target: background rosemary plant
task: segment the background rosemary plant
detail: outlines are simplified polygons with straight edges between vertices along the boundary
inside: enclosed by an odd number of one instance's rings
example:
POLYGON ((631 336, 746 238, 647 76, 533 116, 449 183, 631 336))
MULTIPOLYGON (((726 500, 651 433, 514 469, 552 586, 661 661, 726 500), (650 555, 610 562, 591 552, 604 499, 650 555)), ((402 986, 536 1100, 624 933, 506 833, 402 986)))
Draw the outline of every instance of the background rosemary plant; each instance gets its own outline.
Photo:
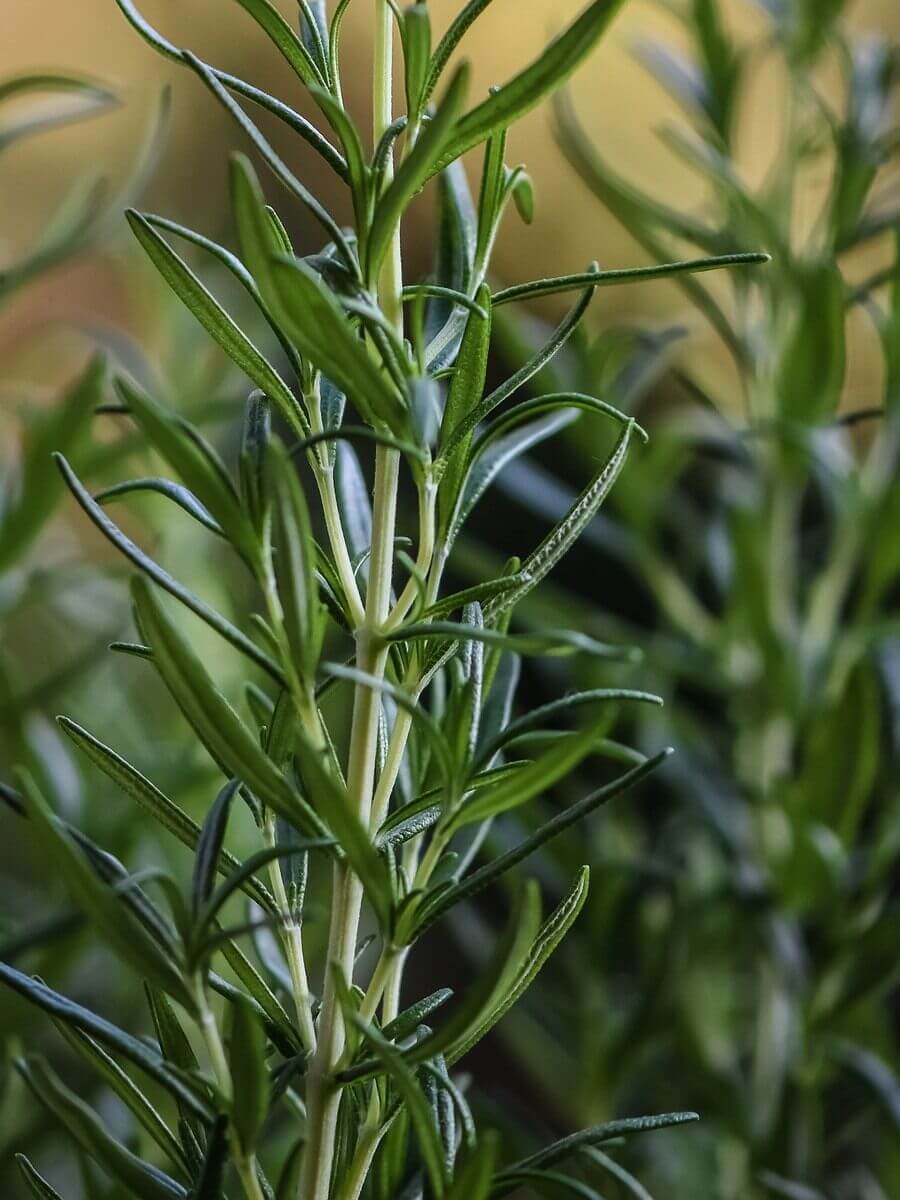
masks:
MULTIPOLYGON (((196 426, 126 374, 116 372, 110 401, 102 364, 91 365, 84 404, 128 418, 176 478, 131 478, 92 495, 62 452, 56 465, 77 503, 137 572, 131 589, 137 639, 111 648, 157 676, 221 776, 202 824, 96 734, 64 716, 59 727, 88 761, 193 853, 188 879, 153 866, 132 870, 49 805, 33 775, 21 769, 2 794, 109 952, 144 981, 154 1037, 144 1037, 8 964, 0 965, 4 984, 51 1017, 71 1049, 90 1063, 133 1118, 124 1142, 38 1055, 19 1057, 16 1070, 121 1195, 148 1197, 298 1196, 308 1200, 442 1196, 479 1200, 527 1189, 593 1196, 579 1161, 639 1188, 599 1145, 695 1118, 685 1111, 613 1122, 572 1134, 512 1162, 473 1118, 454 1066, 519 999, 574 922, 587 897, 589 868, 581 866, 548 918, 535 882, 518 887, 505 931, 472 989, 455 1002, 436 977, 421 998, 402 993, 409 951, 435 924, 590 812, 653 771, 668 755, 639 756, 606 739, 612 705, 657 702, 645 692, 594 688, 526 713, 515 707, 520 656, 628 654, 572 629, 514 632, 513 612, 565 555, 601 505, 643 432, 633 419, 589 391, 517 396, 573 335, 596 288, 653 274, 761 264, 763 253, 720 254, 629 273, 589 271, 493 291, 489 274, 493 242, 511 200, 527 220, 534 200, 526 172, 504 164, 505 130, 560 86, 596 44, 619 4, 596 0, 530 66, 480 102, 468 103, 466 65, 450 68, 458 46, 487 3, 471 0, 434 46, 427 4, 375 3, 371 137, 342 103, 340 26, 348 5, 301 0, 298 31, 266 0, 237 0, 294 70, 320 114, 320 123, 164 39, 128 0, 117 0, 125 17, 156 50, 192 70, 232 116, 250 147, 325 237, 321 252, 299 258, 248 157, 235 154, 231 174, 237 253, 166 217, 130 210, 132 232, 175 295, 252 382, 237 462, 225 462, 196 426), (460 592, 445 586, 458 533, 504 463, 584 414, 616 428, 614 448, 538 548, 460 592), (249 574, 252 599, 233 623, 132 542, 107 510, 124 496, 156 492, 196 522, 195 555, 221 542, 249 574), (574 309, 522 368, 491 391, 485 385, 494 310, 530 297, 576 292, 574 309), (500 856, 482 853, 491 822, 525 806, 596 754, 627 767, 500 856), (289 126, 348 187, 354 224, 342 226, 275 152, 247 110, 251 104, 289 126), (223 264, 258 309, 272 337, 250 340, 171 245, 190 242, 223 264), (433 278, 404 281, 399 228, 410 203, 432 178, 441 200, 433 278), (303 919, 308 877, 326 890, 330 932, 320 961, 308 962, 303 919), (399 498, 412 495, 417 509, 413 557, 402 548, 399 498), (239 858, 225 844, 246 813, 256 830, 254 852, 239 858), (459 159, 484 146, 479 197, 469 197, 459 159), (217 681, 225 654, 243 663, 244 687, 227 697, 217 681), (372 451, 370 498, 354 443, 372 451), (560 731, 554 722, 586 712, 582 729, 560 731), (400 116, 392 108, 395 76, 406 99, 400 116), (343 695, 352 696, 349 728, 341 722, 343 695)), ((25 1157, 18 1159, 25 1185, 43 1199, 60 1195, 25 1157)))
MULTIPOLYGON (((595 636, 633 641, 646 650, 641 679, 668 701, 664 710, 634 709, 633 738, 646 754, 671 741, 679 751, 658 775, 652 814, 624 805, 592 822, 599 868, 590 900, 552 978, 545 976, 502 1032, 555 1111, 571 1121, 597 1120, 616 1107, 672 1095, 712 1118, 674 1140, 636 1146, 642 1182, 671 1197, 889 1197, 900 1187, 896 1004, 897 713, 897 545, 883 534, 896 520, 900 325, 897 189, 897 46, 848 32, 843 4, 776 6, 758 42, 733 41, 722 5, 699 0, 679 7, 690 52, 646 41, 637 48, 688 119, 664 128, 665 143, 705 182, 704 205, 690 212, 641 190, 609 161, 569 102, 556 106, 559 141, 578 175, 648 253, 659 258, 763 243, 775 252, 768 270, 729 276, 725 294, 683 278, 691 347, 715 330, 725 367, 704 372, 714 353, 684 352, 686 326, 606 329, 599 338, 574 340, 540 379, 541 388, 592 390, 635 416, 651 431, 651 446, 632 461, 612 496, 613 520, 597 518, 584 541, 593 556, 519 610, 525 626, 561 614, 595 636), (789 103, 768 149, 769 173, 757 187, 748 184, 738 143, 760 76, 785 82, 789 103), (850 338, 871 348, 869 369, 847 362, 850 338), (618 581, 598 613, 592 579, 618 581)), ((499 481, 508 500, 551 520, 566 510, 570 486, 549 455, 541 464, 519 463, 499 481)), ((545 330, 521 319, 502 329, 508 354, 516 363, 531 354, 545 330)), ((542 867, 551 880, 585 853, 582 839, 548 845, 542 867)), ((580 430, 566 445, 564 464, 603 447, 580 430)), ((545 671, 532 696, 537 704, 560 685, 559 674, 545 671)), ((533 806, 516 815, 522 837, 541 816, 533 806)), ((470 563, 484 570, 491 560, 483 546, 469 546, 470 563)), ((469 926, 458 943, 478 946, 469 926)))

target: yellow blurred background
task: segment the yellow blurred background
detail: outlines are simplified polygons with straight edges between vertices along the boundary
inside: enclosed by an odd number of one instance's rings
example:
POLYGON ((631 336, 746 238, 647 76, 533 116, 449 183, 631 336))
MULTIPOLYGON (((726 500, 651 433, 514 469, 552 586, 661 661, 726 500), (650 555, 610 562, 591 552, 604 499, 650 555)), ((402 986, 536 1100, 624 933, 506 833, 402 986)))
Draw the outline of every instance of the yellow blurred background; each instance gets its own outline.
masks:
MULTIPOLYGON (((88 168, 124 177, 163 85, 172 85, 172 117, 161 166, 141 203, 212 235, 227 235, 226 151, 242 139, 191 73, 161 60, 131 29, 112 0, 3 0, 0 22, 0 77, 36 68, 70 68, 87 72, 114 86, 122 96, 121 108, 80 126, 38 137, 4 156, 0 192, 0 259, 11 257, 34 235, 70 179, 88 168)), ((678 115, 673 102, 629 53, 638 39, 652 37, 676 46, 684 40, 678 22, 659 5, 631 0, 616 20, 600 49, 572 82, 573 95, 585 125, 618 171, 680 207, 703 199, 695 178, 661 145, 655 130, 678 115)), ((510 136, 510 161, 526 160, 537 187, 537 215, 530 231, 510 216, 496 256, 496 274, 504 281, 581 268, 595 257, 605 266, 629 265, 647 260, 576 179, 554 143, 546 107, 523 121, 510 136)), ((52 377, 56 360, 29 355, 27 331, 97 313, 146 337, 145 315, 122 285, 114 260, 100 253, 27 290, 0 318, 0 377, 52 377)), ((206 60, 244 76, 308 112, 295 78, 246 14, 227 0, 140 0, 144 15, 173 41, 190 47, 206 60)), ((496 0, 470 31, 466 53, 474 65, 474 93, 506 79, 537 53, 543 42, 583 7, 582 0, 496 0)), ((744 170, 758 178, 778 144, 780 80, 763 75, 749 125, 739 132, 744 170)), ((666 284, 601 292, 594 306, 594 321, 640 313, 659 320, 681 312, 680 292, 666 284)), ((344 54, 349 100, 363 114, 368 104, 370 0, 356 0, 347 19, 344 54)), ((852 12, 855 27, 891 36, 900 33, 900 4, 895 0, 859 0, 852 12)), ((276 145, 340 214, 342 199, 313 157, 278 136, 276 145)), ((753 0, 734 0, 729 13, 735 35, 749 39, 762 31, 764 16, 753 0)), ((420 248, 424 206, 405 232, 411 271, 428 269, 420 248)), ((440 32, 460 8, 463 0, 430 0, 434 24, 440 32)), ((116 246, 128 246, 124 222, 118 221, 116 246)), ((283 11, 294 19, 296 5, 280 0, 283 11)), ((303 246, 303 225, 292 228, 303 246)), ((286 217, 291 205, 276 196, 286 217)))

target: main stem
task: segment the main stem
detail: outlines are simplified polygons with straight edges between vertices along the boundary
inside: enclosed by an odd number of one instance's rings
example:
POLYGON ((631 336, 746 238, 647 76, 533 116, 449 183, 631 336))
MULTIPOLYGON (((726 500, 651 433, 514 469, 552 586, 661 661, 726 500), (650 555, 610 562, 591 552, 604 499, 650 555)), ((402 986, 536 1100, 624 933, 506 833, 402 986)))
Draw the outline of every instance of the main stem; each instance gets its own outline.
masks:
MULTIPOLYGON (((298 1200, 329 1200, 341 1093, 332 1076, 345 1046, 346 1037, 335 985, 335 969, 350 983, 353 977, 363 896, 361 881, 344 862, 335 865, 327 966, 323 988, 317 1048, 308 1071, 308 1131, 298 1200)), ((376 449, 371 557, 363 623, 356 631, 356 666, 378 680, 384 675, 388 652, 378 635, 390 612, 399 460, 398 452, 381 446, 376 449)), ((374 792, 381 702, 379 691, 370 686, 358 685, 355 691, 347 775, 348 793, 363 827, 369 827, 374 792)), ((392 15, 386 0, 376 0, 375 61, 373 99, 375 144, 392 121, 393 32, 392 15)), ((402 331, 402 268, 398 227, 379 286, 379 302, 386 316, 402 331)))

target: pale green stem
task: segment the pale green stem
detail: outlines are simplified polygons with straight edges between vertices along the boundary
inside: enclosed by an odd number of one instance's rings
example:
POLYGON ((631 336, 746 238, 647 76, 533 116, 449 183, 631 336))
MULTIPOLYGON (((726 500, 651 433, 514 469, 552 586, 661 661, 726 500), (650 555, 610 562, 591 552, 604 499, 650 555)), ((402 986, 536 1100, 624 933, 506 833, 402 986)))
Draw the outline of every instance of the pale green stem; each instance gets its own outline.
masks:
POLYGON ((333 470, 329 468, 319 468, 316 472, 325 524, 337 571, 350 611, 351 622, 354 628, 361 626, 365 619, 365 612, 357 580, 349 553, 340 514, 335 487, 333 470))
POLYGON ((391 972, 397 951, 391 945, 384 945, 359 1010, 361 1018, 368 1023, 372 1021, 376 1013, 391 972))
MULTIPOLYGON (((412 729, 413 717, 407 709, 398 711, 389 741, 384 765, 379 780, 372 808, 371 832, 375 837, 387 814, 391 796, 402 765, 408 739, 412 729)), ((428 576, 425 599, 426 606, 434 603, 439 591, 441 579, 447 556, 442 547, 435 547, 432 530, 429 560, 424 569, 428 576)), ((403 680, 403 688, 414 695, 419 684, 414 665, 411 664, 403 680)), ((432 509, 431 522, 434 518, 432 509)))
MULTIPOLYGON (((312 1002, 303 950, 301 929, 294 919, 284 886, 280 865, 277 861, 270 865, 270 876, 279 912, 283 942, 291 976, 293 995, 298 1021, 305 1046, 312 1052, 316 1047, 316 1035, 312 1012, 312 1002)), ((261 580, 270 622, 282 648, 282 660, 286 670, 288 686, 305 731, 317 746, 323 745, 322 733, 314 699, 310 697, 303 686, 291 661, 284 625, 283 611, 272 570, 270 557, 266 552, 263 556, 261 580)), ((267 845, 274 847, 277 842, 274 814, 267 814, 265 832, 267 845)))
POLYGON ((345 1181, 339 1193, 339 1200, 359 1200, 369 1174, 375 1154, 387 1130, 386 1126, 366 1128, 361 1135, 345 1181))
POLYGON ((409 947, 403 947, 394 955, 384 990, 382 1009, 382 1019, 384 1024, 388 1024, 396 1018, 399 1012, 400 997, 404 968, 409 955, 409 947))
POLYGON ((217 1083, 226 1097, 230 1099, 232 1090, 230 1071, 216 1020, 202 987, 197 987, 197 1002, 200 1027, 217 1083))
MULTIPOLYGON (((215 1016, 209 1005, 203 985, 198 983, 196 994, 199 1024, 218 1086, 226 1098, 231 1099, 233 1092, 231 1075, 215 1016)), ((265 1200, 257 1172, 255 1156, 244 1152, 233 1128, 229 1124, 229 1150, 248 1200, 265 1200)))
MULTIPOLYGON (((328 1200, 341 1091, 329 1079, 343 1052, 345 1036, 332 970, 326 971, 317 1051, 310 1065, 308 1080, 309 1127, 300 1194, 304 1200, 328 1200)), ((384 622, 390 601, 399 460, 396 452, 380 446, 376 452, 375 502, 373 512, 373 544, 365 624, 357 633, 357 667, 376 678, 382 678, 388 653, 380 639, 373 640, 372 631, 384 622)), ((371 816, 381 703, 380 694, 370 686, 358 685, 355 691, 347 781, 348 791, 362 824, 368 826, 371 816)), ((328 955, 328 964, 336 964, 346 980, 352 982, 363 894, 360 878, 342 862, 334 867, 334 893, 328 955)))
MULTIPOLYGON (((281 919, 280 925, 285 953, 289 968, 297 1016, 304 1043, 308 1050, 315 1051, 316 1033, 313 1017, 312 998, 310 991, 303 948, 301 927, 294 918, 285 887, 280 862, 274 861, 270 866, 270 879, 281 919)), ((277 844, 275 816, 267 813, 265 832, 268 845, 273 847, 277 844)))
MULTIPOLYGON (((383 999, 382 1022, 387 1023, 397 1016, 404 969, 409 953, 409 947, 400 948, 385 946, 364 1001, 364 1009, 374 1015, 379 1002, 383 999)), ((374 837, 386 818, 391 796, 402 765, 409 736, 412 730, 413 719, 408 709, 398 710, 372 807, 372 818, 370 828, 374 837)), ((427 570, 428 576, 425 604, 432 604, 437 597, 447 556, 443 548, 432 545, 427 570)), ((404 849, 403 864, 408 876, 416 871, 421 841, 421 836, 407 843, 404 849)), ((410 692, 417 687, 417 676, 411 664, 402 685, 410 692)))
MULTIPOLYGON (((431 567, 435 546, 435 536, 436 532, 435 517, 437 485, 427 477, 419 486, 419 542, 416 565, 417 570, 420 576, 426 577, 431 567)), ((415 576, 411 576, 390 615, 386 624, 386 629, 392 631, 398 628, 406 618, 419 593, 419 584, 415 576)))
POLYGON ((427 886, 431 876, 446 847, 449 837, 436 829, 418 869, 413 886, 414 890, 427 886))
MULTIPOLYGON (((332 1077, 345 1046, 345 1034, 331 966, 336 966, 348 982, 352 982, 363 894, 361 881, 343 862, 334 867, 334 886, 326 973, 319 1024, 319 1041, 308 1071, 308 1117, 307 1142, 299 1188, 299 1200, 329 1200, 341 1095, 332 1077)), ((364 616, 356 634, 356 666, 377 679, 383 677, 388 652, 378 635, 390 611, 399 462, 398 452, 380 446, 376 449, 371 561, 364 616)), ((376 769, 381 698, 376 688, 359 685, 355 691, 347 775, 348 794, 363 825, 370 823, 376 769)), ((393 36, 392 13, 386 0, 376 0, 375 64, 373 98, 375 143, 392 121, 393 36)), ((379 303, 387 318, 402 332, 402 270, 399 226, 385 263, 379 287, 379 303)), ((393 175, 390 164, 385 179, 393 175)))
MULTIPOLYGON (((334 481, 334 469, 328 459, 327 448, 319 447, 322 452, 321 458, 313 451, 309 453, 308 459, 316 481, 330 545, 338 574, 350 612, 351 623, 354 628, 362 625, 365 615, 359 588, 350 557, 339 509, 334 481)), ((321 409, 318 394, 307 398, 307 404, 310 414, 311 432, 322 433, 321 409)))
POLYGON ((407 741, 412 728, 413 718, 408 709, 400 709, 397 713, 389 741, 385 761, 380 774, 372 808, 370 828, 373 838, 377 833, 386 817, 391 795, 404 759, 407 741))

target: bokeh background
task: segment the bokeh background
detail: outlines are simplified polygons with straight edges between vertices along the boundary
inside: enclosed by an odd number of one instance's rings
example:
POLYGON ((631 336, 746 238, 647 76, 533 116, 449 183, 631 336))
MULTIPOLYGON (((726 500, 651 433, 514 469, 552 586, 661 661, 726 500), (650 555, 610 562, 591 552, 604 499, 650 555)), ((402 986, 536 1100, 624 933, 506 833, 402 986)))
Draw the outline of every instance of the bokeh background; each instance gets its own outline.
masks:
MULTIPOLYGON (((588 835, 606 867, 582 937, 538 997, 474 1060, 485 1111, 515 1138, 633 1111, 697 1107, 705 1117, 702 1131, 663 1136, 636 1164, 667 1197, 739 1200, 774 1194, 793 1200, 889 1200, 900 1188, 897 1010, 891 1000, 898 934, 892 866, 900 836, 896 773, 899 712, 896 639, 878 664, 876 701, 856 676, 823 715, 811 702, 796 718, 799 769, 786 770, 780 697, 757 682, 740 692, 747 630, 738 638, 727 606, 715 652, 683 634, 695 611, 659 563, 622 550, 621 540, 653 534, 656 555, 668 552, 704 602, 711 584, 691 559, 691 543, 722 542, 735 496, 764 524, 767 504, 705 466, 682 475, 681 443, 663 440, 653 470, 645 468, 533 617, 567 608, 587 629, 653 641, 647 677, 636 668, 631 683, 657 687, 685 718, 667 728, 689 767, 647 794, 636 818, 617 809, 588 835), (784 853, 803 788, 818 794, 847 784, 834 803, 862 788, 864 844, 828 840, 841 823, 823 810, 811 839, 822 852, 784 853), (695 750, 707 737, 727 771, 695 788, 715 827, 748 821, 753 853, 724 855, 691 806, 689 768, 706 769, 695 750), (821 990, 855 972, 864 976, 865 1006, 851 1008, 819 1039, 821 990), (695 531, 676 538, 645 497, 657 480, 695 531), (863 1054, 847 1082, 827 1056, 834 1040, 863 1054), (841 922, 851 902, 890 915, 853 930, 841 922), (860 866, 886 859, 876 890, 854 892, 860 866), (803 739, 819 744, 850 738, 846 756, 833 763, 803 739), (796 947, 808 968, 803 984, 785 984, 796 947), (719 670, 738 700, 726 704, 711 677, 719 670), (852 938, 866 940, 865 960, 845 961, 852 938)), ((69 501, 0 585, 0 780, 14 761, 30 761, 60 806, 131 862, 170 853, 97 776, 83 772, 52 723, 56 712, 69 712, 201 812, 212 780, 140 664, 111 660, 104 647, 130 630, 124 571, 69 501)), ((25 253, 72 182, 92 173, 107 179, 109 198, 127 181, 165 89, 171 88, 170 114, 154 171, 141 185, 140 203, 228 243, 227 159, 236 132, 196 79, 161 60, 129 29, 112 0, 4 0, 0 14, 0 78, 41 67, 85 71, 117 90, 119 105, 91 120, 14 146, 0 161, 0 265, 25 253)), ((233 447, 243 385, 141 259, 114 200, 86 248, 0 305, 0 463, 11 481, 23 429, 54 407, 62 388, 97 343, 215 429, 223 447, 233 447)), ((666 147, 658 132, 680 117, 670 95, 634 57, 647 38, 687 50, 686 28, 665 6, 631 0, 571 89, 572 102, 592 140, 622 175, 678 210, 704 211, 710 189, 666 147)), ((534 225, 506 220, 494 265, 497 283, 579 269, 595 258, 606 268, 647 263, 647 252, 604 208, 565 159, 543 108, 513 130, 508 158, 527 163, 538 194, 534 225)), ((588 319, 595 337, 612 328, 660 332, 677 323, 686 330, 642 401, 660 423, 681 398, 673 379, 683 366, 728 419, 740 423, 740 376, 721 341, 672 282, 599 292, 588 319)), ((286 68, 240 11, 220 0, 144 0, 142 11, 174 41, 308 110, 286 68)), ((603 444, 570 444, 540 460, 544 489, 528 509, 514 481, 481 518, 461 572, 533 542, 603 444)), ((495 0, 466 42, 477 89, 507 78, 582 7, 578 0, 495 0)), ((735 161, 748 188, 762 183, 782 148, 789 83, 778 56, 749 71, 734 141, 735 161)), ((22 932, 64 912, 64 901, 14 824, 4 818, 0 849, 7 952, 22 932)), ((215 553, 201 560, 186 526, 163 527, 153 501, 129 509, 122 522, 210 600, 239 607, 243 585, 215 553)), ((77 933, 65 932, 25 956, 29 968, 85 994, 101 990, 141 1021, 137 991, 77 933)), ((847 367, 839 406, 845 414, 882 405, 886 357, 872 321, 856 309, 846 317, 847 367)), ((55 1165, 66 1155, 8 1072, 0 1126, 0 1156, 24 1144, 55 1165)), ((358 2, 349 13, 344 53, 348 100, 364 113, 369 89, 369 6, 358 2)), ((859 0, 847 8, 846 27, 853 39, 877 37, 896 51, 900 22, 898 0, 859 0)), ((115 427, 95 431, 82 459, 96 481, 120 478, 122 461, 142 463, 142 452, 115 427)), ((463 979, 478 966, 489 909, 474 911, 436 955, 463 979)), ((799 239, 811 228, 836 168, 826 155, 803 173, 795 217, 799 239)), ((764 43, 771 15, 750 0, 721 3, 726 28, 741 46, 764 43)), ((428 273, 431 197, 425 196, 404 229, 409 275, 428 273)), ((564 310, 549 300, 501 340, 493 371, 508 371, 522 342, 564 310)), ((275 145, 339 214, 343 201, 312 157, 273 130, 275 145)), ((20 1041, 47 1040, 42 1021, 0 997, 0 1025, 12 1054, 20 1041)), ((556 664, 527 675, 527 694, 539 701, 573 684, 605 681, 556 664)), ((841 266, 850 287, 891 260, 889 236, 849 254, 841 266)), ((823 493, 817 491, 798 517, 798 546, 815 562, 823 493)), ((549 892, 584 849, 576 841, 537 867, 549 892)), ((844 83, 827 55, 815 68, 817 89, 841 109, 844 83)), ((896 561, 890 559, 879 617, 896 618, 896 561)), ((839 449, 849 462, 866 452, 873 434, 864 424, 839 449)), ((434 23, 440 29, 460 8, 459 0, 430 0, 434 23)), ((771 581, 796 570, 776 554, 758 570, 771 581)), ((313 250, 314 234, 295 217, 290 230, 298 249, 313 250)), ((897 501, 871 536, 896 540, 897 501)), ((82 1166, 84 1195, 114 1196, 82 1166)), ((731 582, 739 593, 756 586, 749 566, 731 582)), ((661 730, 637 730, 650 747, 661 730)), ((122 1115, 100 1095, 114 1126, 122 1115)), ((773 655, 794 655, 790 636, 773 655)))

